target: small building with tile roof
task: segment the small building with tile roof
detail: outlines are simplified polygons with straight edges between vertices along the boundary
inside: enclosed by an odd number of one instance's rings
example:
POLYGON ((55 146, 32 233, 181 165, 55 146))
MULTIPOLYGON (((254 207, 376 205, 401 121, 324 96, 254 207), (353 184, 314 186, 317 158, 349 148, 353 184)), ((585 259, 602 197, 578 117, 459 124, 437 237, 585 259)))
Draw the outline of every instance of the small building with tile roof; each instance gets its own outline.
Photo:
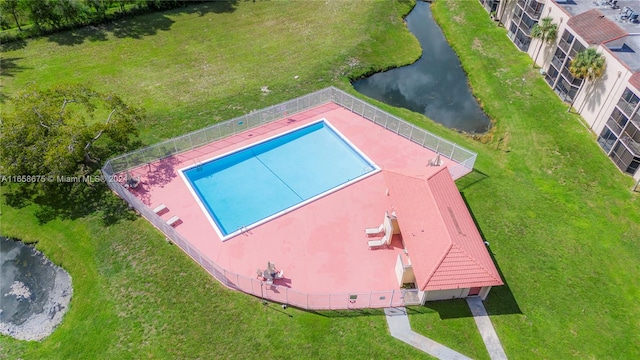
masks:
POLYGON ((383 169, 391 205, 403 242, 406 256, 398 256, 396 271, 400 283, 414 282, 420 293, 422 302, 479 295, 484 300, 493 286, 504 285, 484 242, 484 241, 464 201, 446 167, 430 167, 407 169, 383 169))

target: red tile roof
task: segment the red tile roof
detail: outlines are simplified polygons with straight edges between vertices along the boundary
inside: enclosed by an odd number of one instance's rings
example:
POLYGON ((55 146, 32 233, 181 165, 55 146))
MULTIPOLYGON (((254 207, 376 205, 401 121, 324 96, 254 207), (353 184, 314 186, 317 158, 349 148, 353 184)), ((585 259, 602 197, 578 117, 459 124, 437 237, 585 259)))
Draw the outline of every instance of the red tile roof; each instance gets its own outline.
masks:
POLYGON ((426 167, 418 169, 403 169, 383 170, 384 175, 405 246, 408 252, 419 289, 427 291, 503 285, 501 278, 489 254, 470 214, 446 167, 426 167))
POLYGON ((639 92, 640 90, 640 72, 636 72, 630 77, 629 82, 632 86, 634 86, 639 92))
POLYGON ((627 33, 614 22, 605 17, 603 13, 597 9, 593 9, 570 18, 567 22, 567 25, 578 35, 590 45, 597 45, 627 35, 627 33))

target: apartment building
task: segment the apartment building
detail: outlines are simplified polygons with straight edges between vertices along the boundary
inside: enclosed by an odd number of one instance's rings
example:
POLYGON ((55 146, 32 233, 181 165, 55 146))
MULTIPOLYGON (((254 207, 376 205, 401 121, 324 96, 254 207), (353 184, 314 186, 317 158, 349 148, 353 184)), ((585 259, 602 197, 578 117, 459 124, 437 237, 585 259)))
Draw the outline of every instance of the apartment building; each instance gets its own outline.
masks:
POLYGON ((574 108, 582 115, 591 130, 598 136, 597 141, 600 146, 621 171, 640 181, 640 0, 480 0, 483 6, 505 25, 509 37, 517 48, 535 58, 537 53, 537 63, 545 80, 563 101, 574 104, 574 108), (604 76, 595 81, 586 83, 582 90, 578 91, 584 80, 574 77, 569 70, 569 65, 576 54, 588 48, 594 48, 605 57, 607 66, 604 76), (551 17, 558 26, 558 35, 554 43, 540 45, 540 40, 530 37, 532 27, 545 17, 551 17))

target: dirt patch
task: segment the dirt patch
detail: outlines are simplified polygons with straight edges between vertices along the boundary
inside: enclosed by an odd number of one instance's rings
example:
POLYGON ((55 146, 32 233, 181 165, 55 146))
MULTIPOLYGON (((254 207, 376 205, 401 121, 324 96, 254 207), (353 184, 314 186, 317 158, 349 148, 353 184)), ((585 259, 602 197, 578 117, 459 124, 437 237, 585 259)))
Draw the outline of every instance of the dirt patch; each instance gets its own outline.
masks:
POLYGON ((451 18, 456 22, 456 23, 461 24, 465 23, 465 21, 463 17, 459 15, 456 15, 451 18))
POLYGON ((485 51, 484 50, 482 41, 480 41, 477 37, 473 39, 472 49, 479 52, 480 53, 484 56, 486 56, 487 55, 485 51))

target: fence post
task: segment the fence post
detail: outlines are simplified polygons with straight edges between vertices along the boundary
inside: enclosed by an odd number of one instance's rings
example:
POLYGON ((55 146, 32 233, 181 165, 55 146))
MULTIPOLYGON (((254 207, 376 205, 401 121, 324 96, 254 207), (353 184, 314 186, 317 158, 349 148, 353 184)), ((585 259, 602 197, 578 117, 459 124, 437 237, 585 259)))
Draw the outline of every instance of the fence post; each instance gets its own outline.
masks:
POLYGON ((395 289, 392 289, 392 292, 391 297, 389 303, 389 307, 391 307, 392 306, 395 293, 395 289))

